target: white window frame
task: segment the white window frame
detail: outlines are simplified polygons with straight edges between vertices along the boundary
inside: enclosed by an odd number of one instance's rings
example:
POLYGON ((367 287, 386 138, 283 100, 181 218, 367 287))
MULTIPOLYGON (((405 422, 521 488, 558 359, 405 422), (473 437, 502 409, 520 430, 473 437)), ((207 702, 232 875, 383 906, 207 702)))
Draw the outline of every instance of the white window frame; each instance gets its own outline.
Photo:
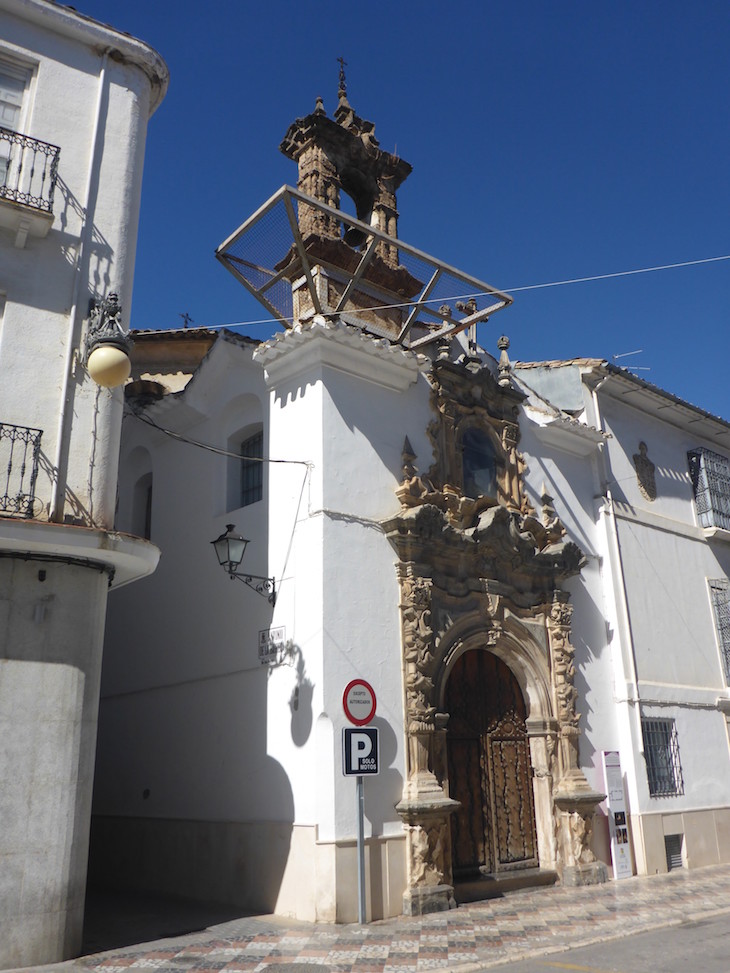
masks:
POLYGON ((38 63, 27 59, 22 58, 4 48, 0 48, 0 72, 23 82, 24 88, 17 128, 13 130, 25 134, 29 134, 31 107, 33 101, 38 67, 38 63))

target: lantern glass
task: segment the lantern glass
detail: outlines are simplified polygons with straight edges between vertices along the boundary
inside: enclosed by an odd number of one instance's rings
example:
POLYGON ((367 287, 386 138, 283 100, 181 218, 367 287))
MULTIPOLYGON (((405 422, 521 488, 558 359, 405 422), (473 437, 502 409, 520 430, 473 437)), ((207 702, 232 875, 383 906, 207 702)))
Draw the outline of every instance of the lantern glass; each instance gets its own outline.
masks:
POLYGON ((220 565, 230 574, 234 573, 242 561, 249 540, 233 533, 234 525, 230 524, 226 526, 226 532, 212 542, 220 565))

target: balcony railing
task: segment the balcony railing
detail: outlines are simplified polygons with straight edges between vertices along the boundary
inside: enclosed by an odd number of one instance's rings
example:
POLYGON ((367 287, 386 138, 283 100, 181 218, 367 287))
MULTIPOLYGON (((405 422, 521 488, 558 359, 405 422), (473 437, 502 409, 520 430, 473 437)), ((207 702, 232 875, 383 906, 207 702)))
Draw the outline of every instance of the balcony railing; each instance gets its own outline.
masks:
POLYGON ((26 517, 33 517, 42 430, 5 423, 0 423, 0 515, 26 517))
POLYGON ((46 213, 52 213, 60 149, 56 146, 4 128, 0 128, 0 199, 7 199, 46 213))

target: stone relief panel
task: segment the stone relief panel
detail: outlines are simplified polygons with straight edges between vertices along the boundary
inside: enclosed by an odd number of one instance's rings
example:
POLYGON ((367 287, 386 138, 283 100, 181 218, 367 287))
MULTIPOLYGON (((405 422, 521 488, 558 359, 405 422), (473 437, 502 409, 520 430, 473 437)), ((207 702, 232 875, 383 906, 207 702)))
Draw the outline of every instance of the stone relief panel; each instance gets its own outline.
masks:
POLYGON ((648 456, 648 448, 645 442, 641 441, 638 446, 639 452, 633 455, 633 460, 636 472, 639 489, 644 499, 651 502, 656 500, 657 494, 655 470, 655 466, 648 456))
POLYGON ((535 682, 529 693, 540 702, 540 713, 528 716, 530 752, 536 760, 535 791, 539 849, 576 881, 599 873, 589 848, 593 810, 602 797, 590 789, 578 763, 579 717, 574 655, 570 637, 572 610, 562 582, 581 571, 583 553, 567 537, 549 495, 543 490, 541 514, 532 510, 523 488, 524 460, 519 452, 518 409, 522 396, 509 385, 508 365, 500 361, 499 383, 488 369, 469 359, 459 363, 439 358, 430 373, 433 419, 428 430, 436 458, 426 474, 419 473, 410 441, 404 442, 402 482, 396 491, 402 508, 383 526, 397 555, 402 633, 407 771, 402 801, 397 805, 408 835, 409 886, 403 902, 407 913, 450 907, 452 874, 450 816, 458 805, 445 791, 449 714, 440 710, 440 694, 453 658, 472 646, 495 651, 513 672, 521 665, 522 679, 535 682), (521 636, 522 663, 510 655, 521 636), (474 453, 465 464, 464 450, 474 453))

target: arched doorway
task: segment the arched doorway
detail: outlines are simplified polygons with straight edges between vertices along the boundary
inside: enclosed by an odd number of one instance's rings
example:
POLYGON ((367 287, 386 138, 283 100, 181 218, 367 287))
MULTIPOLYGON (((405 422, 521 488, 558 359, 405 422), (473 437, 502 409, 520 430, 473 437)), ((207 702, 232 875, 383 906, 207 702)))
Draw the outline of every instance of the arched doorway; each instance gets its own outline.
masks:
POLYGON ((518 682, 506 664, 493 654, 482 650, 471 650, 460 656, 449 675, 445 692, 445 711, 450 714, 447 739, 449 796, 461 803, 461 807, 452 817, 452 846, 454 877, 458 879, 479 874, 495 874, 538 865, 531 761, 526 725, 526 705, 518 682))

